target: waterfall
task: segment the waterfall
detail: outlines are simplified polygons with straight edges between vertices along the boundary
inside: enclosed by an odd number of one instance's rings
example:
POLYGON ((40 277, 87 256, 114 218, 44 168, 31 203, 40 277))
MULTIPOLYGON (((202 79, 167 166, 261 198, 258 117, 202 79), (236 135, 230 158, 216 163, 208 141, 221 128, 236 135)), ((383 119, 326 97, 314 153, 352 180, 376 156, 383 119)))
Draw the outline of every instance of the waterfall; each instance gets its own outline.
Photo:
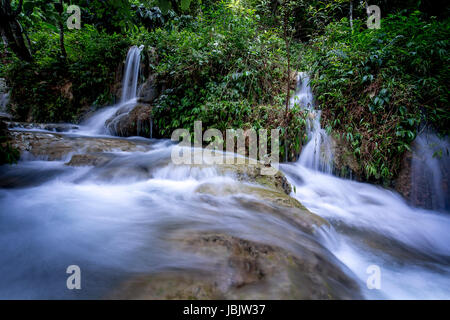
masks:
POLYGON ((294 188, 292 195, 310 210, 328 220, 332 227, 323 230, 325 246, 359 278, 364 289, 366 298, 376 299, 393 298, 413 299, 422 298, 428 299, 448 297, 450 268, 448 263, 450 255, 449 244, 450 239, 449 234, 450 220, 448 215, 438 211, 448 211, 449 201, 448 179, 450 170, 449 151, 450 141, 441 139, 434 133, 426 131, 419 135, 413 145, 413 156, 411 164, 411 201, 413 205, 435 210, 433 211, 412 207, 397 194, 379 187, 368 184, 356 182, 332 176, 332 158, 331 139, 320 125, 320 110, 314 109, 314 102, 308 76, 301 72, 298 77, 296 94, 291 100, 291 107, 297 102, 301 108, 308 112, 306 128, 308 139, 297 162, 282 164, 281 168, 294 188), (365 288, 368 266, 378 266, 384 275, 381 290, 370 290, 365 288), (407 261, 414 261, 411 266, 407 261))
POLYGON ((9 93, 1 93, 0 96, 0 112, 6 112, 6 107, 8 103, 9 99, 9 93))
POLYGON ((122 95, 119 103, 115 105, 102 109, 82 123, 82 127, 81 134, 110 134, 111 128, 117 122, 115 118, 111 125, 106 129, 105 122, 113 116, 120 110, 128 112, 136 105, 138 81, 140 70, 140 66, 141 52, 144 46, 133 46, 128 50, 122 83, 122 95))
POLYGON ((7 111, 6 107, 9 101, 9 95, 8 88, 7 88, 5 80, 2 78, 0 78, 0 114, 5 115, 7 115, 7 111))
POLYGON ((309 82, 309 78, 307 74, 303 72, 299 72, 297 80, 297 87, 296 92, 291 101, 291 107, 298 103, 302 109, 308 112, 306 128, 308 139, 308 143, 304 146, 298 161, 302 165, 309 168, 331 174, 333 167, 332 163, 333 157, 331 146, 331 141, 328 135, 324 129, 322 129, 320 123, 321 111, 314 108, 313 94, 309 82))
POLYGON ((416 137, 412 149, 413 152, 411 164, 411 189, 410 200, 413 205, 435 210, 444 210, 448 211, 450 208, 450 193, 448 180, 450 171, 450 155, 449 157, 450 144, 448 139, 441 139, 433 132, 429 130, 425 130, 416 137))
POLYGON ((138 46, 133 46, 129 49, 126 60, 123 80, 122 85, 122 94, 120 102, 123 103, 128 101, 137 97, 137 91, 138 79, 140 70, 140 66, 141 52, 144 46, 136 47, 138 46))

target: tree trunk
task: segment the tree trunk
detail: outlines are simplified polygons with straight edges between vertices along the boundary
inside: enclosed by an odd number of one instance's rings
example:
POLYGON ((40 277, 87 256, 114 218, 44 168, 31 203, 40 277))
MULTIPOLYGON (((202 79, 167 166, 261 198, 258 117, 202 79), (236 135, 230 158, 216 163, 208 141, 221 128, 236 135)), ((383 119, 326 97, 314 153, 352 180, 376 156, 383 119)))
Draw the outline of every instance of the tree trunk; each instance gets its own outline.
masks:
POLYGON ((287 53, 288 64, 287 75, 287 79, 286 98, 285 104, 286 112, 286 116, 287 114, 289 109, 290 93, 290 77, 291 73, 290 58, 290 45, 289 41, 286 41, 287 53))
POLYGON ((63 15, 63 1, 61 0, 59 0, 59 5, 57 8, 57 9, 59 16, 58 27, 59 25, 59 37, 61 53, 62 60, 65 62, 67 57, 67 54, 65 49, 64 40, 64 34, 63 15))
POLYGON ((171 6, 173 11, 177 14, 181 14, 181 11, 177 2, 177 0, 170 0, 171 6))
POLYGON ((353 1, 350 1, 349 15, 350 25, 352 31, 353 33, 353 1))
POLYGON ((287 73, 286 90, 285 112, 286 116, 287 116, 289 110, 290 90, 290 76, 291 72, 290 59, 290 47, 289 26, 289 10, 287 0, 285 0, 284 3, 284 8, 283 24, 284 38, 286 46, 287 53, 288 67, 287 73))
POLYGON ((23 36, 23 32, 21 27, 18 21, 17 22, 17 17, 20 13, 22 9, 23 0, 20 0, 18 7, 14 12, 11 8, 10 0, 1 0, 0 13, 0 30, 1 34, 5 41, 7 45, 20 59, 28 62, 32 61, 32 56, 29 49, 26 45, 23 36))

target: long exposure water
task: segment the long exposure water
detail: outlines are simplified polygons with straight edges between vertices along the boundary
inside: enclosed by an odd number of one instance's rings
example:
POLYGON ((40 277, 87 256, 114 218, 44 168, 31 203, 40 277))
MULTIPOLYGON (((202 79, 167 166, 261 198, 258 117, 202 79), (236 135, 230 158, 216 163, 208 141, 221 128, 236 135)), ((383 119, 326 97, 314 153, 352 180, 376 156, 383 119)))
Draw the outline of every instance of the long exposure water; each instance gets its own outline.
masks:
MULTIPOLYGON (((267 212, 259 206, 249 206, 244 203, 263 201, 254 196, 236 191, 237 196, 200 194, 197 188, 208 184, 219 190, 221 186, 245 183, 233 175, 220 172, 213 167, 175 166, 170 161, 172 143, 166 139, 112 138, 139 143, 143 147, 138 151, 109 152, 114 159, 105 166, 72 167, 65 164, 71 158, 53 161, 31 156, 23 158, 17 165, 0 167, 0 249, 0 298, 102 298, 126 279, 138 274, 177 269, 198 269, 214 271, 214 263, 172 247, 168 238, 175 231, 195 230, 200 232, 217 231, 299 252, 308 237, 295 225, 280 215, 267 212), (82 290, 66 290, 66 268, 70 265, 79 265, 82 271, 82 290)), ((320 243, 328 249, 326 256, 357 282, 366 298, 385 299, 450 298, 450 217, 446 211, 431 211, 412 207, 395 192, 372 185, 343 179, 332 176, 326 166, 316 164, 325 161, 317 156, 326 137, 319 124, 311 125, 309 145, 314 141, 297 163, 282 164, 281 169, 295 187, 291 194, 312 212, 328 220, 331 226, 318 228, 318 236, 310 241, 320 243), (379 290, 367 288, 368 268, 373 265, 379 266, 381 273, 381 286, 379 290)), ((105 136, 104 123, 119 107, 114 106, 95 115, 77 130, 60 135, 65 139, 105 136)), ((303 81, 297 93, 300 96, 310 89, 308 83, 303 81)), ((127 59, 126 71, 133 59, 127 59)), ((312 121, 318 120, 320 113, 317 112, 312 121)), ((126 80, 133 86, 137 85, 134 81, 126 80)), ((315 112, 310 103, 310 111, 315 112)))

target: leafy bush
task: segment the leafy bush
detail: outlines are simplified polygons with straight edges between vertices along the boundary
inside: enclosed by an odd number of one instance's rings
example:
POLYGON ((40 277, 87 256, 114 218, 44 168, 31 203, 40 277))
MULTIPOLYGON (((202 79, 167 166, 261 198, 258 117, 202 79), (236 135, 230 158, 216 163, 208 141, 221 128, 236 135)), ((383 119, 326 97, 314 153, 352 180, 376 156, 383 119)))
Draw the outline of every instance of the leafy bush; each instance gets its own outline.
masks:
POLYGON ((33 53, 34 63, 26 63, 17 59, 7 66, 5 72, 8 83, 12 90, 11 96, 12 110, 20 119, 47 122, 70 121, 77 121, 80 114, 92 105, 104 105, 112 102, 113 98, 112 90, 118 65, 122 61, 130 42, 121 35, 114 34, 110 35, 100 32, 91 26, 85 25, 82 29, 66 33, 65 42, 67 57, 65 64, 60 57, 59 36, 57 32, 44 26, 38 31, 30 35, 30 39, 36 49, 33 53))
POLYGON ((196 17, 187 25, 180 26, 181 22, 173 21, 170 28, 158 29, 151 33, 146 33, 141 30, 136 36, 135 43, 145 43, 147 47, 154 47, 158 57, 150 57, 153 70, 157 77, 157 82, 163 85, 165 89, 158 100, 158 107, 154 109, 155 124, 160 137, 169 137, 176 128, 185 128, 193 130, 194 121, 200 120, 207 127, 223 130, 234 128, 284 127, 286 114, 281 112, 285 95, 286 71, 286 60, 284 42, 274 31, 261 31, 258 27, 258 18, 251 9, 237 12, 228 7, 225 2, 221 2, 214 9, 196 17), (271 113, 279 115, 275 118, 270 116, 271 113))

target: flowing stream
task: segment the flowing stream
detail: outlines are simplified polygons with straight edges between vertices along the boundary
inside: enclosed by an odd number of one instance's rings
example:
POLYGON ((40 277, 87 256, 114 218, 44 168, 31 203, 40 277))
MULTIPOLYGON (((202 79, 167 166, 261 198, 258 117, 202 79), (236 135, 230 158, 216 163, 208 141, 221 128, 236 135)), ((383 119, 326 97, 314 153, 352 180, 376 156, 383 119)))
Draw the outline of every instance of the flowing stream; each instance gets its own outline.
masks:
MULTIPOLYGON (((206 195, 198 192, 199 188, 210 184, 215 191, 226 185, 234 186, 253 183, 241 182, 234 174, 225 174, 212 167, 173 166, 170 162, 172 143, 166 140, 109 137, 107 141, 137 144, 138 150, 109 152, 105 155, 114 159, 106 165, 73 167, 65 165, 72 153, 55 162, 33 156, 23 158, 17 166, 0 166, 0 249, 0 298, 62 298, 67 299, 108 297, 108 293, 130 277, 169 270, 198 269, 215 272, 215 262, 172 248, 170 238, 173 233, 190 231, 205 232, 221 232, 250 240, 273 245, 301 255, 306 245, 312 251, 319 243, 329 250, 320 253, 357 282, 365 298, 385 299, 392 298, 450 298, 450 217, 447 212, 428 211, 410 206, 396 193, 376 186, 338 178, 331 175, 331 153, 327 134, 320 126, 320 111, 314 109, 312 95, 306 75, 302 74, 297 93, 292 103, 299 103, 311 113, 308 133, 309 141, 296 163, 282 164, 281 169, 295 188, 291 194, 312 212, 328 220, 331 225, 318 228, 318 238, 312 239, 275 208, 264 206, 260 199, 244 192, 234 196, 213 193, 206 195), (66 289, 66 267, 77 264, 82 270, 82 290, 66 289), (366 285, 367 267, 377 265, 381 272, 381 288, 369 290, 366 285)), ((124 77, 122 100, 118 105, 103 109, 89 119, 77 130, 60 134, 61 139, 92 142, 109 136, 104 122, 125 106, 135 104, 140 50, 134 46, 128 54, 124 77)))
MULTIPOLYGON (((298 103, 311 114, 307 128, 309 140, 295 164, 283 164, 281 168, 296 187, 293 196, 313 212, 327 219, 333 225, 333 229, 323 234, 327 247, 365 283, 370 274, 366 273, 369 266, 374 265, 379 266, 381 273, 381 290, 364 288, 367 298, 419 299, 450 298, 450 215, 446 212, 437 212, 411 207, 397 193, 372 185, 338 178, 331 175, 331 152, 329 138, 325 131, 320 127, 320 110, 313 109, 313 98, 308 76, 300 72, 297 91, 291 103, 298 103)), ((417 182, 415 176, 420 173, 425 174, 432 187, 433 198, 440 203, 439 209, 444 209, 443 203, 445 198, 440 187, 441 172, 439 164, 448 163, 448 156, 444 150, 443 160, 433 159, 433 151, 420 135, 417 142, 417 152, 427 159, 419 165, 413 161, 413 185, 417 182)), ((432 135, 435 149, 443 143, 432 135)))

